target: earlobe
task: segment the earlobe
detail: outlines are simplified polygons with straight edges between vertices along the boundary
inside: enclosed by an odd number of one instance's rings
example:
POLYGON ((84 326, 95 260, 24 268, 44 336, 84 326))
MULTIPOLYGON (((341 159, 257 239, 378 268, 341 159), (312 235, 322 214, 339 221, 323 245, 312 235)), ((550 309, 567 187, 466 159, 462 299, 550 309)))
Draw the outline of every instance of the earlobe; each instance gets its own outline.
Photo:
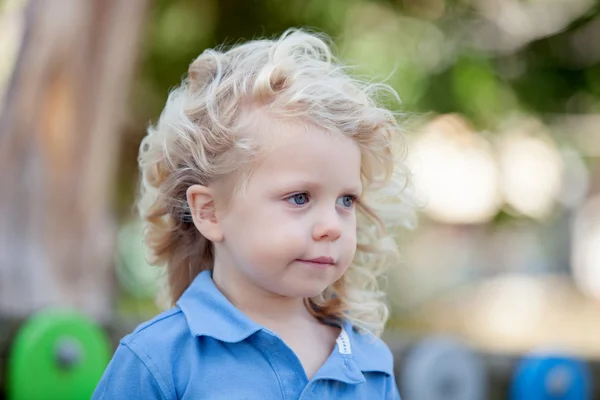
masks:
POLYGON ((217 219, 213 193, 208 187, 201 185, 192 185, 187 189, 186 194, 188 204, 191 213, 192 219, 196 227, 202 235, 212 242, 217 242, 222 240, 223 236, 218 219, 217 219))

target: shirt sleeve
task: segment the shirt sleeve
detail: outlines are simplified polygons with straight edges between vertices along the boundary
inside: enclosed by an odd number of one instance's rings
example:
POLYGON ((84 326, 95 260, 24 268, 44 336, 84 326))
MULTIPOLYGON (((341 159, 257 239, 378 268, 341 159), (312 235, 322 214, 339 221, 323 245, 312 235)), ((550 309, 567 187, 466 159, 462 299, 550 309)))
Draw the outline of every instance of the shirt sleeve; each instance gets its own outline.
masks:
POLYGON ((387 400, 400 400, 399 390, 398 389, 394 375, 392 375, 387 378, 387 392, 385 398, 387 400))
POLYGON ((126 345, 121 344, 117 349, 112 359, 106 369, 92 396, 92 400, 111 400, 160 399, 162 400, 167 398, 154 375, 140 357, 126 345))

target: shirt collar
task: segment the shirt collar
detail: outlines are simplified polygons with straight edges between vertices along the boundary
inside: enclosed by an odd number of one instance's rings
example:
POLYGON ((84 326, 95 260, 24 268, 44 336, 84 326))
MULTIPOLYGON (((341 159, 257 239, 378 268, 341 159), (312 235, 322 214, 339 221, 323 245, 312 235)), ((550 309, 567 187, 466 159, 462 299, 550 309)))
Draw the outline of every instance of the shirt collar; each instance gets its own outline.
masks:
POLYGON ((389 348, 381 339, 370 333, 360 333, 356 331, 350 323, 346 321, 344 324, 344 331, 348 334, 351 345, 352 356, 361 372, 381 372, 393 376, 394 374, 394 361, 393 356, 389 348))
MULTIPOLYGON (((202 271, 194 280, 178 301, 177 305, 185 315, 192 334, 196 336, 208 336, 223 342, 234 343, 242 341, 263 328, 235 307, 220 291, 213 282, 211 271, 202 271)), ((393 376, 393 358, 388 348, 380 339, 369 333, 357 333, 350 322, 345 321, 341 324, 343 329, 338 338, 334 354, 339 362, 334 362, 332 366, 346 366, 344 370, 349 383, 357 383, 364 380, 363 372, 382 372, 393 376)), ((324 378, 326 374, 335 372, 324 369, 320 375, 324 378)))
POLYGON ((341 324, 342 330, 336 342, 336 347, 330 357, 313 379, 333 379, 352 384, 358 384, 366 381, 364 373, 369 372, 380 372, 393 376, 393 358, 388 348, 380 339, 369 333, 359 333, 355 331, 351 323, 345 321, 341 324))
POLYGON ((192 334, 199 336, 208 336, 220 341, 231 343, 240 342, 263 328, 239 310, 221 293, 212 280, 211 271, 202 271, 194 280, 178 301, 177 304, 186 317, 192 334))

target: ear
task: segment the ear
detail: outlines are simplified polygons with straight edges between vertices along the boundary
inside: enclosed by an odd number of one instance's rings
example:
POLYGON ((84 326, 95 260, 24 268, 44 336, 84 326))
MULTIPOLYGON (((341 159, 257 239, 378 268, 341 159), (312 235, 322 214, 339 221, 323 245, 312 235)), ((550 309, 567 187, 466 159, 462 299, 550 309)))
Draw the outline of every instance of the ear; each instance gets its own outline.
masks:
POLYGON ((202 235, 212 242, 220 242, 223 238, 223 234, 218 219, 217 219, 213 193, 208 187, 200 185, 191 185, 186 192, 187 200, 193 221, 196 227, 202 235))

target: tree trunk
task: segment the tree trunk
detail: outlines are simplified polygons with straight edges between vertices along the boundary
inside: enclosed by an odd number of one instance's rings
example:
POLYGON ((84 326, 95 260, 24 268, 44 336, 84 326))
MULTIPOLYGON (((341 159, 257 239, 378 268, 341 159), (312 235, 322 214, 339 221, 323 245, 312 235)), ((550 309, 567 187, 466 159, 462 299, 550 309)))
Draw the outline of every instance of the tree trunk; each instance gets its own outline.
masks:
POLYGON ((15 70, 10 82, 4 109, 0 116, 0 313, 21 318, 45 306, 74 307, 101 321, 106 321, 111 315, 113 247, 115 235, 115 220, 111 209, 120 138, 127 94, 138 51, 138 44, 147 0, 31 0, 27 7, 25 35, 15 70))

